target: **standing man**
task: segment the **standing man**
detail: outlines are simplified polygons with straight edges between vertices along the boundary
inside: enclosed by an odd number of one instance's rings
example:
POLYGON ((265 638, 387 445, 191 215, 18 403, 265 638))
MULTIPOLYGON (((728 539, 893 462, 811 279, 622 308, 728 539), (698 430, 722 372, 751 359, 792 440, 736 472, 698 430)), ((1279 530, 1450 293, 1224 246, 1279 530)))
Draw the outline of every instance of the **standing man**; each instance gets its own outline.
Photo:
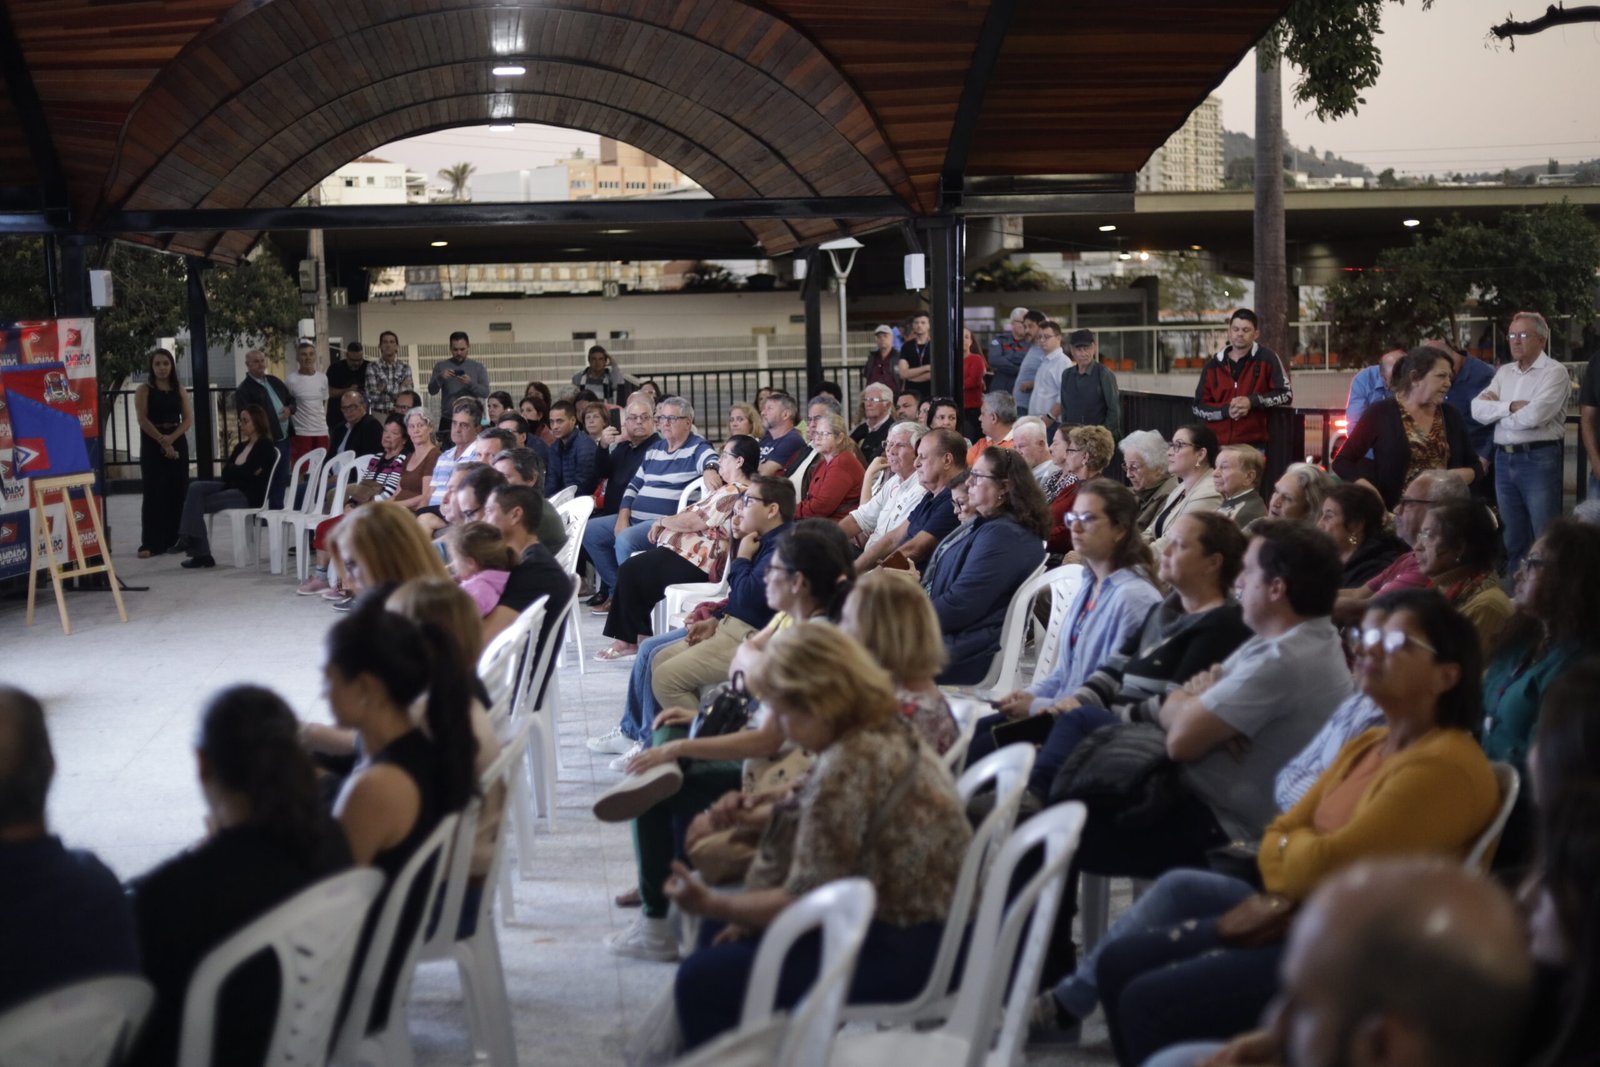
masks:
POLYGON ((1121 440, 1120 399, 1116 377, 1098 358, 1097 337, 1092 330, 1080 329, 1072 332, 1068 339, 1072 365, 1064 375, 1061 382, 1059 421, 1066 424, 1103 426, 1111 433, 1113 440, 1121 440))
POLYGON ((289 431, 294 410, 292 395, 283 381, 267 373, 267 358, 261 350, 253 349, 245 355, 247 374, 235 392, 235 414, 252 404, 259 405, 267 414, 273 441, 281 454, 269 492, 268 505, 274 509, 282 508, 291 465, 289 431))
POLYGON ((1513 361, 1500 367, 1485 390, 1472 403, 1472 414, 1481 424, 1492 425, 1495 450, 1494 480, 1509 571, 1514 572, 1547 523, 1559 514, 1562 506, 1562 448, 1565 414, 1571 391, 1569 372, 1546 353, 1550 332, 1545 318, 1537 312, 1523 311, 1513 316, 1508 335, 1513 361))
POLYGON ((328 382, 328 425, 330 437, 336 440, 343 436, 346 423, 341 403, 342 398, 351 391, 365 393, 367 366, 364 356, 364 348, 360 341, 352 341, 345 347, 344 358, 331 360, 327 374, 328 382))
POLYGON ((759 440, 760 461, 758 473, 768 475, 788 475, 795 465, 807 452, 806 438, 795 429, 798 418, 798 402, 787 393, 773 392, 761 404, 761 415, 765 432, 759 440))
POLYGON ((1062 347, 1062 331, 1058 323, 1048 320, 1039 327, 1039 343, 1045 355, 1035 373, 1034 387, 1030 395, 1028 414, 1044 418, 1056 418, 1060 413, 1060 392, 1063 375, 1069 370, 1071 363, 1062 347))
POLYGON ((880 383, 890 391, 891 399, 899 384, 896 369, 898 353, 893 344, 893 329, 887 325, 878 325, 874 332, 875 349, 868 356, 862 370, 862 383, 864 387, 880 383))
POLYGON ((393 412, 399 412, 399 398, 401 394, 415 390, 410 364, 399 359, 399 342, 396 332, 385 330, 379 336, 380 360, 366 364, 364 392, 369 402, 372 414, 381 420, 393 412))
POLYGON ((920 401, 929 399, 931 392, 931 321, 927 312, 918 312, 911 317, 911 335, 905 339, 900 349, 896 369, 903 388, 917 394, 920 401))
POLYGON ((1039 364, 1044 360, 1044 352, 1038 341, 1039 327, 1049 318, 1041 311, 1035 309, 1027 312, 1024 319, 1029 347, 1024 356, 1016 376, 1016 387, 1013 394, 1019 406, 1031 398, 1039 364))
POLYGON ((1258 342, 1260 320, 1252 310, 1240 307, 1229 319, 1229 344, 1209 360, 1202 371, 1196 390, 1193 410, 1197 418, 1211 426, 1220 444, 1250 444, 1265 452, 1267 440, 1267 409, 1291 405, 1293 398, 1288 370, 1279 356, 1258 342))
POLYGON ((580 391, 587 390, 613 404, 620 403, 626 388, 634 386, 638 383, 622 372, 602 346, 595 344, 588 349, 586 368, 574 374, 570 380, 580 391))
POLYGON ((1392 398, 1390 385, 1394 367, 1407 351, 1403 345, 1391 344, 1386 347, 1377 364, 1363 368, 1352 378, 1348 393, 1345 414, 1348 428, 1353 430, 1364 411, 1374 403, 1392 398))
POLYGON ((438 361, 433 367, 428 387, 429 395, 443 394, 442 408, 453 411, 455 400, 465 397, 486 400, 490 391, 487 370, 482 364, 468 357, 470 343, 467 333, 456 330, 449 337, 450 353, 449 359, 438 361))
POLYGON ((988 387, 992 390, 1012 392, 1015 388, 1018 373, 1032 343, 1027 320, 1028 308, 1018 307, 1011 311, 1008 331, 996 334, 989 342, 987 358, 992 377, 988 387))
POLYGON ((297 371, 288 376, 287 388, 293 400, 293 413, 290 423, 291 427, 289 459, 292 463, 316 448, 327 448, 330 443, 326 413, 329 391, 327 376, 316 369, 317 358, 315 345, 308 341, 302 341, 297 347, 297 371))
POLYGON ((892 410, 893 392, 890 387, 879 382, 872 382, 866 386, 862 394, 863 420, 851 431, 851 437, 861 452, 865 461, 869 464, 884 453, 887 438, 892 422, 892 410))

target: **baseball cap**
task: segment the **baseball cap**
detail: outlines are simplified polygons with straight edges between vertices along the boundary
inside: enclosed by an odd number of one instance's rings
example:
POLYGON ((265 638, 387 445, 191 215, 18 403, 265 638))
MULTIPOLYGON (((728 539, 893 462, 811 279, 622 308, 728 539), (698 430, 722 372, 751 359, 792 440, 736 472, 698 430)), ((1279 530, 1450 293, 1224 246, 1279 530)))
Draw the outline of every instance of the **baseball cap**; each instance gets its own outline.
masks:
POLYGON ((1027 314, 1029 309, 1020 306, 1012 309, 1009 321, 1015 322, 1023 320, 1027 314))
POLYGON ((1087 329, 1079 329, 1073 331, 1069 334, 1068 343, 1072 346, 1089 345, 1094 343, 1096 339, 1094 332, 1087 329))
POLYGON ((880 334, 894 334, 891 326, 879 324, 873 331, 875 335, 880 334))

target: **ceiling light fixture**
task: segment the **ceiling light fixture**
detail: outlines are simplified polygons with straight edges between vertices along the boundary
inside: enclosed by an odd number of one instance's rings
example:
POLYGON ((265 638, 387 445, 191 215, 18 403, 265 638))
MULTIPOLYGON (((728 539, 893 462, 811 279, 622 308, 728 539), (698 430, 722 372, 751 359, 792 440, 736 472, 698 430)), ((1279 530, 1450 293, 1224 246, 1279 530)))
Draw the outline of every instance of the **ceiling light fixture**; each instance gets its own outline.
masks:
POLYGON ((1146 251, 1141 250, 1138 254, 1140 261, 1148 261, 1151 255, 1146 251))
POLYGON ((515 124, 507 121, 496 121, 488 124, 487 129, 492 132, 505 132, 515 130, 515 124))
POLYGON ((613 228, 611 229, 604 229, 598 232, 604 235, 618 235, 630 233, 633 231, 628 228, 613 228))
POLYGON ((1409 228, 1414 228, 1420 226, 1421 222, 1419 219, 1413 218, 1402 220, 1402 226, 1409 228))
POLYGON ((1119 260, 1126 261, 1131 260, 1132 256, 1129 252, 1124 251, 1119 253, 1119 260))
POLYGON ((430 247, 440 248, 448 246, 448 241, 444 239, 435 239, 430 242, 430 247))
POLYGON ((524 66, 515 64, 509 64, 505 65, 499 65, 492 68, 492 74, 498 76, 518 76, 526 73, 526 69, 524 66))
POLYGON ((1198 244, 1193 244, 1189 247, 1194 251, 1202 251, 1202 246, 1198 244))
POLYGON ((1113 232, 1118 228, 1113 224, 1103 224, 1098 227, 1099 232, 1106 233, 1113 232))

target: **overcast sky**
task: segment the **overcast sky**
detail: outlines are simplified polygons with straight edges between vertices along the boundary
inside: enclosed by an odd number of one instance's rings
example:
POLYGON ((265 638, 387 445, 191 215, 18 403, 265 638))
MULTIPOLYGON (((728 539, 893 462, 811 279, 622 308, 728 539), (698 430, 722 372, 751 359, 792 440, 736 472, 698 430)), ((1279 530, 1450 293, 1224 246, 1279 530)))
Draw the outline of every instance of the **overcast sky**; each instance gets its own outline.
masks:
MULTIPOLYGON (((1285 70, 1285 124, 1291 140, 1302 147, 1329 150, 1379 171, 1389 166, 1402 173, 1497 170, 1556 159, 1566 163, 1600 157, 1600 24, 1561 28, 1519 40, 1515 49, 1493 42, 1486 31, 1511 11, 1524 20, 1542 13, 1547 0, 1438 0, 1429 11, 1412 0, 1404 6, 1388 4, 1384 20, 1382 76, 1357 116, 1327 125, 1317 121, 1308 108, 1292 105, 1293 71, 1285 70)), ((474 162, 482 173, 545 165, 579 147, 595 153, 599 141, 593 134, 531 125, 501 134, 480 127, 446 131, 388 145, 374 153, 404 163, 433 177, 438 169, 462 160, 474 162)), ((1254 59, 1251 55, 1220 87, 1225 128, 1250 133, 1254 130, 1254 59)))

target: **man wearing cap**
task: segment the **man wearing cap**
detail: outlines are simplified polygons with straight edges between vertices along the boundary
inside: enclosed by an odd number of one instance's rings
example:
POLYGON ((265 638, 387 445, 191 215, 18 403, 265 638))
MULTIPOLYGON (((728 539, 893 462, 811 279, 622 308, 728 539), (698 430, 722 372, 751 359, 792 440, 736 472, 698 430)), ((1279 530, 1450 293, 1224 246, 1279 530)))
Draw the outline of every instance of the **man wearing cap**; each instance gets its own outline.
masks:
POLYGON ((1049 419, 1056 418, 1060 412, 1060 389, 1063 376, 1071 369, 1070 361, 1062 347, 1062 328, 1054 321, 1048 320, 1039 326, 1038 337, 1039 343, 1045 354, 1035 373, 1035 386, 1030 396, 1028 414, 1049 419))
POLYGON ((1113 440, 1121 440, 1119 393, 1115 375, 1099 361, 1096 334, 1087 328, 1071 331, 1068 340, 1071 363, 1061 380, 1059 420, 1065 424, 1103 426, 1110 431, 1113 440))
POLYGON ((862 388, 874 384, 882 384, 890 390, 891 396, 900 386, 895 370, 895 366, 898 354, 893 343, 893 329, 887 325, 878 325, 874 332, 875 348, 869 355, 862 369, 862 388))
POLYGON ((1016 307, 1011 312, 1008 332, 998 332, 989 342, 987 358, 992 374, 988 389, 1010 392, 1014 390, 1018 372, 1032 343, 1027 320, 1028 308, 1016 307))

